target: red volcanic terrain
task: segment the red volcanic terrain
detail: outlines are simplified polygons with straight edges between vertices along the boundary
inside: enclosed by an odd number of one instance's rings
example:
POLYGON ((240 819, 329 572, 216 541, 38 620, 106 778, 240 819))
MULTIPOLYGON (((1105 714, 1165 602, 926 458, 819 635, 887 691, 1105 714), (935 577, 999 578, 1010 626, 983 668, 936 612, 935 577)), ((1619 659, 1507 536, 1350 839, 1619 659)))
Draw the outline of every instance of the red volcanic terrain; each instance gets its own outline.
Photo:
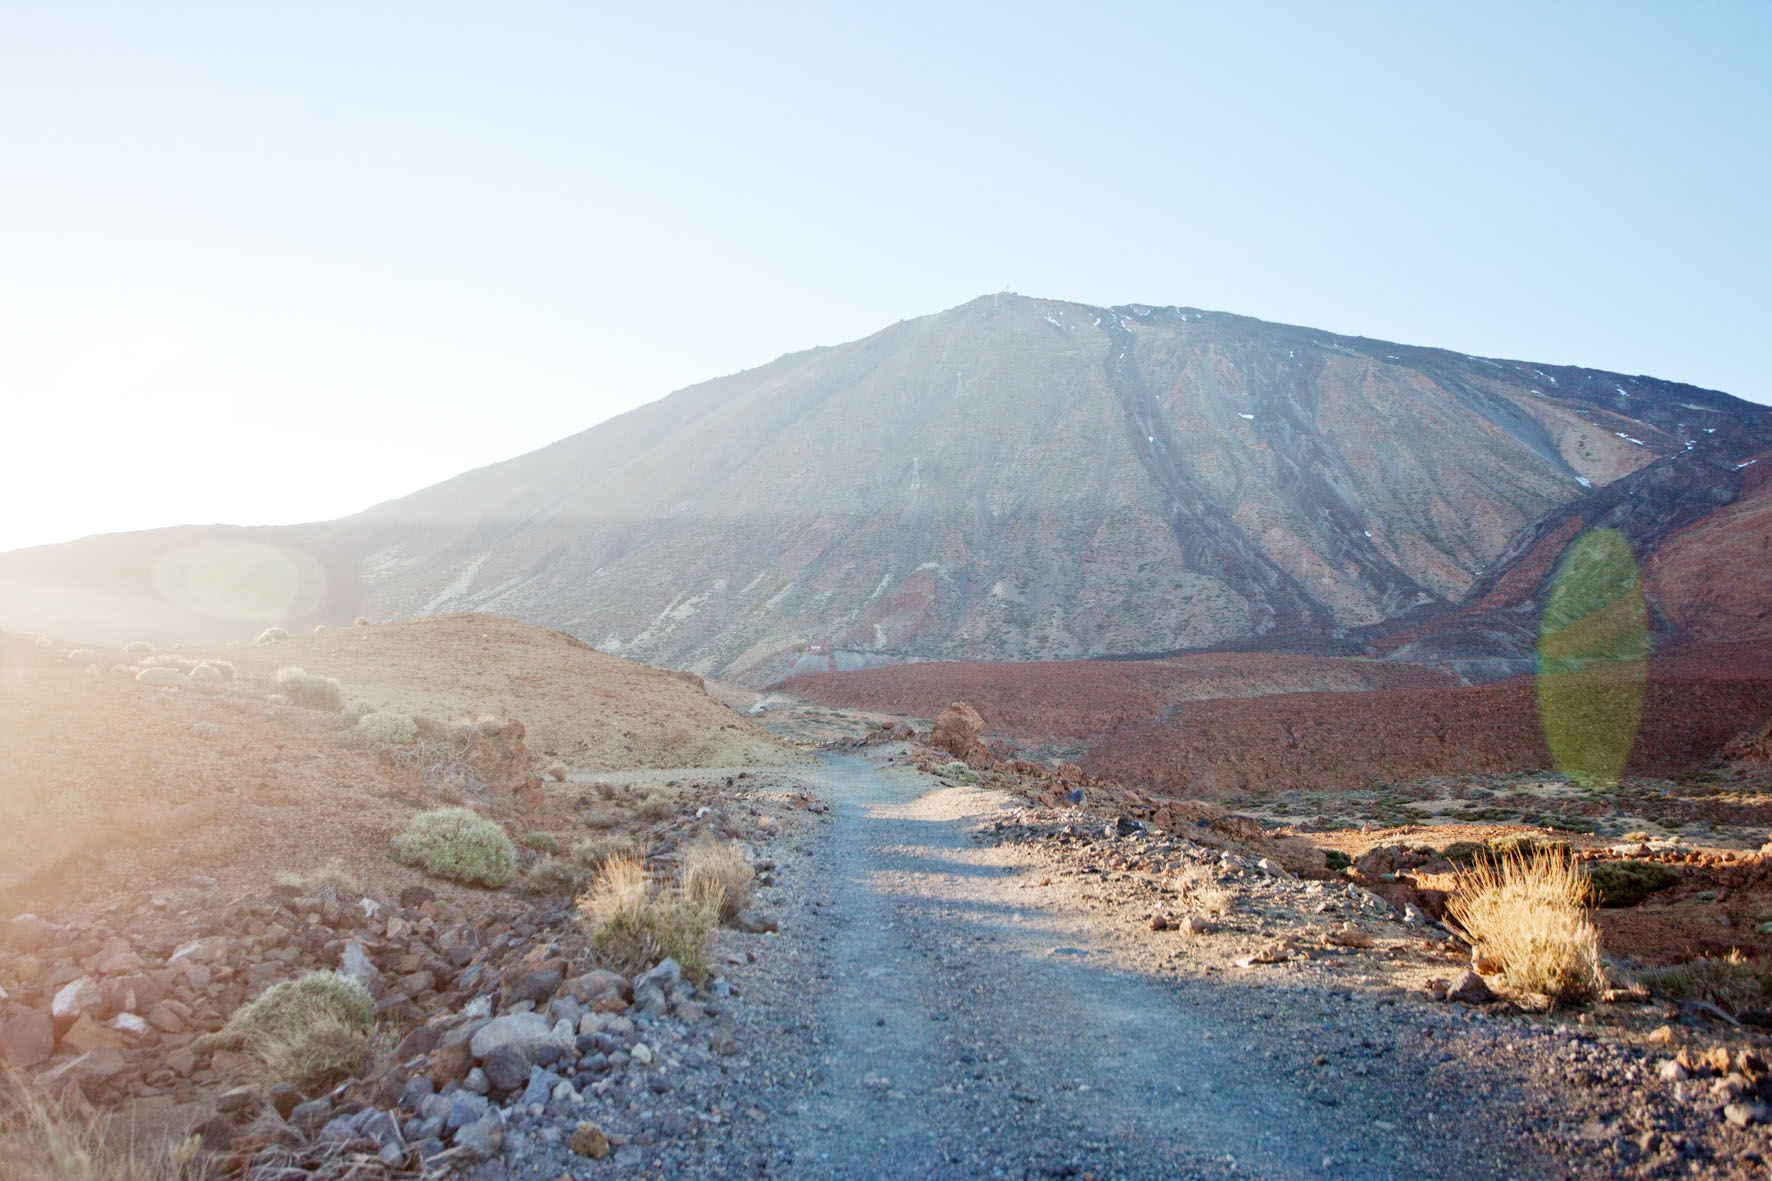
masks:
POLYGON ((1092 741, 1112 731, 1158 722, 1183 703, 1284 694, 1446 687, 1456 683, 1449 675, 1424 666, 1300 655, 1218 653, 1149 661, 927 662, 848 672, 801 674, 778 683, 777 689, 833 707, 882 711, 930 720, 952 701, 964 700, 983 713, 990 736, 1034 742, 1092 741))
MULTIPOLYGON (((1343 791, 1430 775, 1531 771, 1552 768, 1530 677, 1488 686, 1460 686, 1433 669, 1385 662, 1279 655, 1215 654, 1148 662, 932 663, 793 677, 778 688, 829 706, 931 717, 950 701, 966 700, 984 715, 987 735, 1027 744, 1077 744, 1089 747, 1081 766, 1093 775, 1175 797, 1230 799, 1286 791, 1343 791)), ((1640 724, 1626 773, 1663 776, 1707 763, 1732 738, 1772 717, 1772 652, 1763 646, 1709 645, 1652 661, 1640 724)))

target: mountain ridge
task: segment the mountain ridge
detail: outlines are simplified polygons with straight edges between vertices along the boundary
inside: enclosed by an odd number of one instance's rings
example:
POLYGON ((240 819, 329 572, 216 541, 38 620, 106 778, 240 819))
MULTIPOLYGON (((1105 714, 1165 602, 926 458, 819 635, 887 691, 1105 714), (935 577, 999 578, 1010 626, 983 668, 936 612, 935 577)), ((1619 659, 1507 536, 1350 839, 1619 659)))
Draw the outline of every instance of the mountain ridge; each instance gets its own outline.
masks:
MULTIPOLYGON (((761 683, 835 650, 855 664, 913 658, 1068 659, 1269 641, 1362 642, 1402 620, 1452 611, 1537 522, 1661 462, 1689 483, 1705 455, 1726 466, 1768 443, 1772 412, 1723 393, 1655 378, 1462 354, 1181 307, 1088 305, 997 294, 690 387, 529 453, 474 470, 344 519, 272 531, 273 542, 308 554, 324 573, 324 593, 286 618, 322 621, 482 609, 560 628, 623 656, 761 683)), ((0 578, 15 586, 71 559, 0 555, 0 578)), ((154 548, 141 536, 95 549, 154 548)), ((1638 539, 1659 538, 1652 510, 1638 539)))

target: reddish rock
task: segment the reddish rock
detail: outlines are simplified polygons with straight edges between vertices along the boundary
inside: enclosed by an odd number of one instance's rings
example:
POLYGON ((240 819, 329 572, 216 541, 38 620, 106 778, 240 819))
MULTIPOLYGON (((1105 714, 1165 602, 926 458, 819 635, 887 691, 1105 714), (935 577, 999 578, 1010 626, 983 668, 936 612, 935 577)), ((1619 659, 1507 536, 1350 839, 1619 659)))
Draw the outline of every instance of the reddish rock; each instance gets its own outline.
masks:
POLYGON ((0 1026, 0 1060, 10 1066, 19 1068, 33 1066, 49 1059, 54 1050, 55 1036, 52 1023, 48 1016, 38 1011, 24 1011, 15 1015, 0 1026))
POLYGON ((596 1008, 600 1003, 613 999, 623 1005, 633 997, 632 983, 618 974, 604 969, 597 969, 585 974, 565 980, 560 991, 582 1004, 596 1008))
POLYGON ((440 1045, 429 1053, 424 1072, 439 1090, 449 1083, 463 1081, 475 1065, 466 1041, 453 1045, 440 1045))
POLYGON ((935 718, 931 733, 930 744, 951 754, 956 758, 965 759, 979 746, 979 738, 984 728, 984 720, 974 708, 964 702, 957 701, 950 704, 935 718))

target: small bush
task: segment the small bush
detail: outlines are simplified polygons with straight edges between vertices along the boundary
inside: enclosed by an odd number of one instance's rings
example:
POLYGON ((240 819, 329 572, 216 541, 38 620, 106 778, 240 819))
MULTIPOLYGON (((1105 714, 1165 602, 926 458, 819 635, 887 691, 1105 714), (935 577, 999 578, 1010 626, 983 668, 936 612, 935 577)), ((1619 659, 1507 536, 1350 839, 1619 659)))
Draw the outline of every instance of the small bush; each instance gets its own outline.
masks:
POLYGON ((200 738, 212 738, 218 736, 221 728, 216 724, 208 721, 198 721, 191 725, 190 730, 193 735, 200 738))
POLYGON ((1457 866, 1471 864, 1485 857, 1487 852, 1487 846, 1481 842, 1465 840, 1451 842, 1440 855, 1457 866))
POLYGON ((550 763, 546 769, 546 774, 556 782, 563 782, 566 778, 569 771, 563 762, 557 760, 550 763))
POLYGON ((262 645, 283 641, 289 638, 288 632, 280 627, 273 626, 267 628, 256 637, 255 643, 262 645))
POLYGON ((1656 993, 1668 996, 1697 998, 1733 1010, 1762 1006, 1772 994, 1772 970, 1765 961, 1748 959, 1738 950, 1733 950, 1725 957, 1701 958, 1670 966, 1646 969, 1636 973, 1636 980, 1656 993))
POLYGON ((1602 987, 1597 933, 1588 918, 1585 905, 1589 893, 1587 879, 1568 858, 1549 852, 1539 852, 1528 861, 1512 855, 1499 862, 1485 860, 1460 878, 1447 900, 1447 913, 1466 931, 1479 951, 1501 965, 1501 975, 1509 989, 1518 994, 1541 994, 1556 1004, 1581 1001, 1602 987))
POLYGON ((371 622, 366 616, 359 616, 354 619, 354 626, 361 627, 366 627, 370 626, 371 622))
POLYGON ((342 708, 342 687, 336 678, 308 673, 300 667, 288 666, 278 670, 275 680, 292 704, 305 708, 326 710, 336 712, 342 708))
POLYGON ((585 839, 575 843, 570 852, 570 858, 573 864, 583 869, 587 880, 595 876, 608 861, 620 857, 631 857, 638 851, 634 840, 626 834, 617 833, 602 837, 585 839))
POLYGON ((49 637, 44 635, 40 635, 35 638, 35 643, 39 648, 50 649, 54 647, 56 643, 49 637))
POLYGON ((516 874, 516 850, 502 826, 465 808, 444 808, 416 815, 405 832, 394 839, 395 856, 404 863, 416 865, 429 874, 466 884, 497 888, 509 883, 516 874))
POLYGON ((1656 862, 1627 860, 1597 864, 1587 872, 1592 905, 1604 908, 1621 908, 1638 904, 1650 894, 1671 887, 1678 879, 1674 871, 1656 862))
POLYGON ((368 740, 377 743, 404 746, 415 741, 419 728, 409 715, 378 711, 363 715, 356 723, 356 731, 368 740))
POLYGON ((220 669, 206 663, 199 663, 192 668, 187 675, 189 679, 194 685, 204 688, 213 688, 224 684, 226 679, 220 669))
POLYGON ((1219 916, 1228 915, 1235 907, 1235 896, 1218 885, 1211 875, 1199 867, 1190 867, 1177 875, 1171 884, 1182 899, 1204 914, 1219 916))
POLYGON ((1323 849, 1325 860, 1325 869, 1332 871, 1342 871, 1351 867, 1353 861, 1347 854, 1339 850, 1323 849))
POLYGON ((135 681, 145 685, 160 687, 184 688, 190 686, 191 682, 186 674, 174 668, 160 667, 148 667, 135 674, 135 681))
POLYGON ((72 664, 93 665, 99 663, 101 658, 99 653, 89 648, 77 648, 69 652, 67 658, 72 664))
POLYGON ((968 764, 961 760, 953 760, 935 767, 935 773, 940 777, 964 783, 979 783, 981 778, 978 772, 968 764))
POLYGON ((294 887, 308 894, 316 893, 325 888, 331 888, 338 892, 362 896, 365 891, 365 883, 361 876, 348 868, 340 859, 336 857, 304 873, 286 872, 277 875, 277 881, 281 884, 294 887))
POLYGON ((1486 841, 1484 854, 1480 855, 1480 859, 1495 862, 1513 859, 1528 861, 1542 856, 1566 858, 1570 855, 1571 845, 1565 841, 1544 839, 1531 834, 1511 834, 1486 841))
POLYGON ((723 843, 707 837, 690 845, 685 852, 681 870, 681 892, 684 898, 711 911, 720 922, 729 922, 748 905, 751 898, 754 873, 736 842, 723 843))
POLYGON ((236 1012, 221 1032, 199 1039, 198 1046, 210 1049, 225 1048, 240 1050, 258 1061, 270 1080, 286 1082, 309 1094, 351 1077, 361 1076, 373 1063, 374 1000, 360 981, 326 970, 274 985, 256 1000, 236 1012))
POLYGON ((561 852, 561 847, 557 838, 552 834, 541 831, 532 831, 524 836, 524 843, 527 848, 539 852, 555 856, 561 852))
POLYGON ((123 649, 127 653, 133 655, 146 655, 155 651, 155 645, 146 641, 138 640, 126 644, 123 649))
POLYGON ((117 1127, 110 1113, 96 1110, 76 1096, 58 1100, 41 1094, 28 1083, 8 1074, 0 1091, 0 1176, 12 1181, 194 1181, 207 1173, 198 1160, 202 1141, 195 1134, 175 1144, 157 1140, 150 1134, 117 1127))
POLYGON ((638 858, 622 857, 607 861, 590 890, 579 900, 579 909, 598 957, 607 967, 629 977, 644 972, 667 957, 675 959, 686 975, 698 982, 705 979, 709 971, 708 951, 716 916, 705 907, 683 898, 680 893, 660 891, 651 885, 638 858))
POLYGON ((673 793, 662 787, 654 787, 647 790, 636 808, 636 814, 643 820, 656 823, 670 817, 676 810, 677 802, 673 793))

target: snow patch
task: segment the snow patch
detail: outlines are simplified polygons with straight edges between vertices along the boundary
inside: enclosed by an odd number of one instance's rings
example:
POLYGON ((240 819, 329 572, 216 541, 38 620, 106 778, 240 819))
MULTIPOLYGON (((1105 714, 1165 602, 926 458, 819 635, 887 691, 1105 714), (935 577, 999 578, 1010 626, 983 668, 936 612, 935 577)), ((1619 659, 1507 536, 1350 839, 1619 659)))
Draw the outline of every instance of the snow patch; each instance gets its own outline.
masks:
POLYGON ((438 613, 441 608, 463 597, 475 579, 481 567, 490 558, 490 553, 484 553, 466 563, 458 575, 421 609, 418 614, 425 615, 438 613))
POLYGON ((1621 397, 1625 397, 1627 398, 1631 396, 1622 386, 1615 386, 1616 391, 1621 397))
POLYGON ((1238 412, 1238 417, 1248 420, 1253 421, 1256 416, 1251 413, 1238 412))
POLYGON ((1588 478, 1580 476, 1576 476, 1576 481, 1585 488, 1592 488, 1592 483, 1588 478))
POLYGON ((1758 463, 1758 458, 1748 460, 1734 466, 1734 470, 1741 470, 1758 463))
POLYGON ((1051 314, 1047 313, 1043 316, 1046 322, 1062 329, 1066 326, 1051 314))
POLYGON ((1634 438, 1623 432, 1613 432, 1615 436, 1626 441, 1638 446, 1647 446, 1647 444, 1641 440, 1634 438))

